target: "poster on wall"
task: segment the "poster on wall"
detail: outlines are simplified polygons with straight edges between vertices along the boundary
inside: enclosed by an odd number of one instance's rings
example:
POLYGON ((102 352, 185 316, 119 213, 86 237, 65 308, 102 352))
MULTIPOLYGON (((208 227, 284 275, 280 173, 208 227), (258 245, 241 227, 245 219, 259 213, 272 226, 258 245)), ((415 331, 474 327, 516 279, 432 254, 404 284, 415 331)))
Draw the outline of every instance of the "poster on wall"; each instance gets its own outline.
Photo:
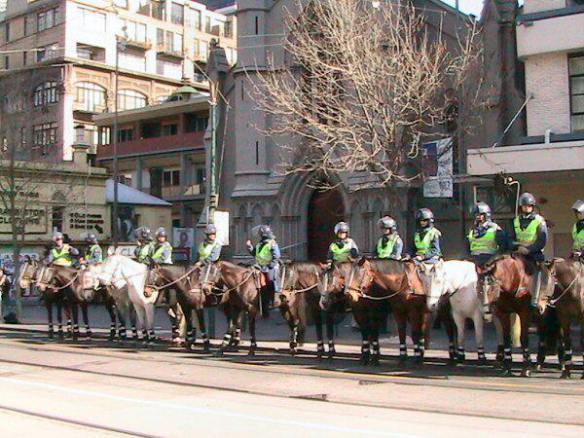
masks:
POLYGON ((194 245, 194 228, 179 228, 175 227, 173 230, 173 248, 192 248, 194 245))
POLYGON ((424 181, 423 190, 423 196, 429 198, 451 198, 453 195, 453 147, 452 137, 440 140, 422 144, 424 181))

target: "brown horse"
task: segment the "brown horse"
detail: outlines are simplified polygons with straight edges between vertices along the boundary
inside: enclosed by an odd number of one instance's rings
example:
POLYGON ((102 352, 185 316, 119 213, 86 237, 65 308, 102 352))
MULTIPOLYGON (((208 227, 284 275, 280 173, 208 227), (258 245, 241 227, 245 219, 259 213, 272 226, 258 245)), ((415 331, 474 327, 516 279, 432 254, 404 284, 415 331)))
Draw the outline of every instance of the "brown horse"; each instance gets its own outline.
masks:
POLYGON ((177 291, 177 299, 185 317, 186 321, 186 336, 185 345, 188 350, 191 350, 196 341, 196 330, 192 318, 193 309, 195 310, 203 343, 204 352, 210 352, 210 341, 207 334, 204 313, 204 308, 216 306, 220 300, 215 298, 216 294, 212 291, 207 292, 202 285, 205 281, 205 276, 209 276, 216 269, 214 265, 210 265, 202 267, 198 265, 193 266, 159 265, 150 272, 147 287, 155 287, 161 289, 172 287, 177 291))
POLYGON ((531 310, 531 289, 533 273, 533 268, 528 260, 522 256, 513 254, 495 257, 483 266, 477 268, 479 279, 479 286, 485 294, 488 305, 492 307, 495 315, 500 322, 503 336, 503 346, 504 356, 503 361, 504 375, 511 376, 512 372, 511 314, 516 312, 520 321, 520 340, 523 356, 523 365, 521 375, 525 377, 530 376, 531 360, 529 346, 529 329, 531 310))
POLYGON ((83 320, 85 325, 85 333, 87 338, 92 338, 92 333, 89 321, 88 306, 99 294, 103 294, 104 301, 112 322, 110 330, 110 340, 115 336, 115 329, 116 317, 113 299, 106 293, 105 289, 96 289, 91 285, 85 285, 83 280, 82 271, 76 268, 60 266, 53 266, 44 269, 37 282, 44 294, 47 295, 63 293, 65 300, 71 311, 73 320, 73 329, 72 334, 74 340, 79 338, 79 323, 78 306, 81 307, 83 320))
POLYGON ((281 284, 282 300, 280 307, 281 314, 288 323, 290 330, 290 354, 296 354, 297 345, 303 342, 306 327, 312 322, 314 323, 317 337, 317 356, 320 361, 324 354, 323 329, 323 313, 325 313, 326 329, 328 341, 328 359, 332 360, 335 354, 334 335, 335 315, 344 308, 344 303, 339 302, 329 306, 327 310, 323 312, 324 303, 320 300, 323 299, 321 278, 323 274, 323 270, 320 264, 309 262, 291 262, 283 264, 280 277, 281 284))
POLYGON ((555 259, 545 263, 547 272, 546 280, 542 284, 542 292, 537 303, 541 313, 545 312, 547 307, 555 307, 561 330, 562 342, 564 349, 564 355, 560 358, 561 372, 561 378, 570 378, 572 366, 572 350, 571 327, 572 322, 580 323, 580 344, 584 353, 584 263, 577 260, 555 259))
POLYGON ((348 296, 354 317, 360 328, 362 336, 361 361, 365 364, 369 363, 378 364, 380 355, 379 332, 387 311, 387 302, 390 303, 398 329, 400 344, 400 361, 405 361, 407 357, 406 336, 407 323, 410 323, 416 361, 423 362, 425 343, 424 335, 428 324, 426 297, 422 281, 418 275, 414 261, 382 260, 368 260, 363 258, 357 263, 341 263, 333 268, 333 280, 329 291, 334 293, 340 286, 344 294, 348 296))
POLYGON ((243 316, 246 312, 249 320, 250 342, 249 355, 253 357, 257 348, 256 329, 256 317, 268 309, 262 309, 261 289, 261 272, 253 268, 242 267, 226 261, 219 261, 212 266, 216 269, 211 270, 206 278, 199 277, 199 281, 192 284, 194 289, 202 289, 207 296, 215 293, 221 295, 221 304, 227 304, 224 308, 230 322, 220 347, 216 354, 220 356, 230 347, 238 345, 243 316))

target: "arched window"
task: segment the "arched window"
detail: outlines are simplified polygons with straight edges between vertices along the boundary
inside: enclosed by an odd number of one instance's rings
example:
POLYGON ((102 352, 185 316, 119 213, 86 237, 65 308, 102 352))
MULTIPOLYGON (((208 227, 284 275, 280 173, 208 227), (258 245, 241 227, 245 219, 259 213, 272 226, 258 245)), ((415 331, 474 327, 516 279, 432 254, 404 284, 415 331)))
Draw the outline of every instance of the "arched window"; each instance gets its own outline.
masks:
POLYGON ((58 83, 54 81, 49 81, 39 85, 34 89, 33 98, 33 103, 35 107, 37 107, 55 103, 57 103, 59 99, 58 88, 58 83))
POLYGON ((118 91, 118 110, 129 110, 143 107, 147 105, 147 97, 143 94, 139 92, 132 90, 128 89, 124 89, 118 91))
POLYGON ((89 82, 79 82, 76 86, 76 97, 75 101, 78 109, 89 112, 102 112, 106 107, 106 90, 99 85, 89 82))

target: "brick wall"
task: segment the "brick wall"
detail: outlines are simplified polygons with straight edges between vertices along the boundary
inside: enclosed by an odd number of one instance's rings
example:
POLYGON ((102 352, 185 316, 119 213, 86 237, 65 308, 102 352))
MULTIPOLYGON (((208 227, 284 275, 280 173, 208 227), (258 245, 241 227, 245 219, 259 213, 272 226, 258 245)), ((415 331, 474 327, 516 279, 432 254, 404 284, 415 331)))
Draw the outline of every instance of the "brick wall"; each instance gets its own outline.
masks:
POLYGON ((527 95, 533 94, 534 98, 527 104, 527 134, 531 136, 544 134, 547 128, 558 134, 570 132, 570 111, 569 88, 568 62, 566 53, 555 53, 528 57, 525 61, 526 77, 526 91, 527 95))

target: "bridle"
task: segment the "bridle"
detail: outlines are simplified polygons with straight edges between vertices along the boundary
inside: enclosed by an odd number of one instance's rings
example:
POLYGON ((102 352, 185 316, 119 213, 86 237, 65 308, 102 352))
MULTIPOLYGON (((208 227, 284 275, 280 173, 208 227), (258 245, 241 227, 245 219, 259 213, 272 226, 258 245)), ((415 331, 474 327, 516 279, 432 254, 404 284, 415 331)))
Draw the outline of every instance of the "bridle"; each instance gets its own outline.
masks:
MULTIPOLYGON (((315 288, 319 285, 319 281, 312 285, 301 289, 289 288, 284 287, 286 279, 286 275, 289 270, 291 277, 294 272, 292 269, 287 269, 287 265, 283 265, 282 270, 280 289, 283 293, 293 294, 297 294, 306 292, 311 290, 315 288)), ((325 297, 326 294, 320 293, 321 297, 325 297)), ((291 279, 290 281, 291 285, 293 283, 291 279)), ((318 279, 318 273, 316 273, 317 277, 318 279)))
POLYGON ((582 263, 578 263, 578 271, 575 275, 573 280, 569 284, 568 286, 563 286, 560 282, 556 281, 558 280, 554 272, 554 277, 556 277, 555 285, 557 285, 562 291, 558 297, 554 298, 554 291, 551 296, 545 296, 545 300, 547 301, 547 306, 554 308, 557 303, 567 294, 577 281, 580 277, 582 273, 583 265, 582 263))
POLYGON ((349 296, 351 292, 355 292, 360 298, 376 301, 386 300, 394 297, 404 292, 408 292, 413 295, 425 295, 423 294, 418 294, 412 289, 409 275, 406 268, 404 272, 406 279, 406 287, 381 297, 369 295, 364 291, 370 288, 373 282, 373 276, 370 268, 364 269, 359 283, 358 287, 352 287, 351 285, 353 282, 355 269, 356 267, 352 265, 350 279, 349 283, 345 283, 344 293, 349 296), (366 274, 370 273, 370 281, 366 285, 366 274))

